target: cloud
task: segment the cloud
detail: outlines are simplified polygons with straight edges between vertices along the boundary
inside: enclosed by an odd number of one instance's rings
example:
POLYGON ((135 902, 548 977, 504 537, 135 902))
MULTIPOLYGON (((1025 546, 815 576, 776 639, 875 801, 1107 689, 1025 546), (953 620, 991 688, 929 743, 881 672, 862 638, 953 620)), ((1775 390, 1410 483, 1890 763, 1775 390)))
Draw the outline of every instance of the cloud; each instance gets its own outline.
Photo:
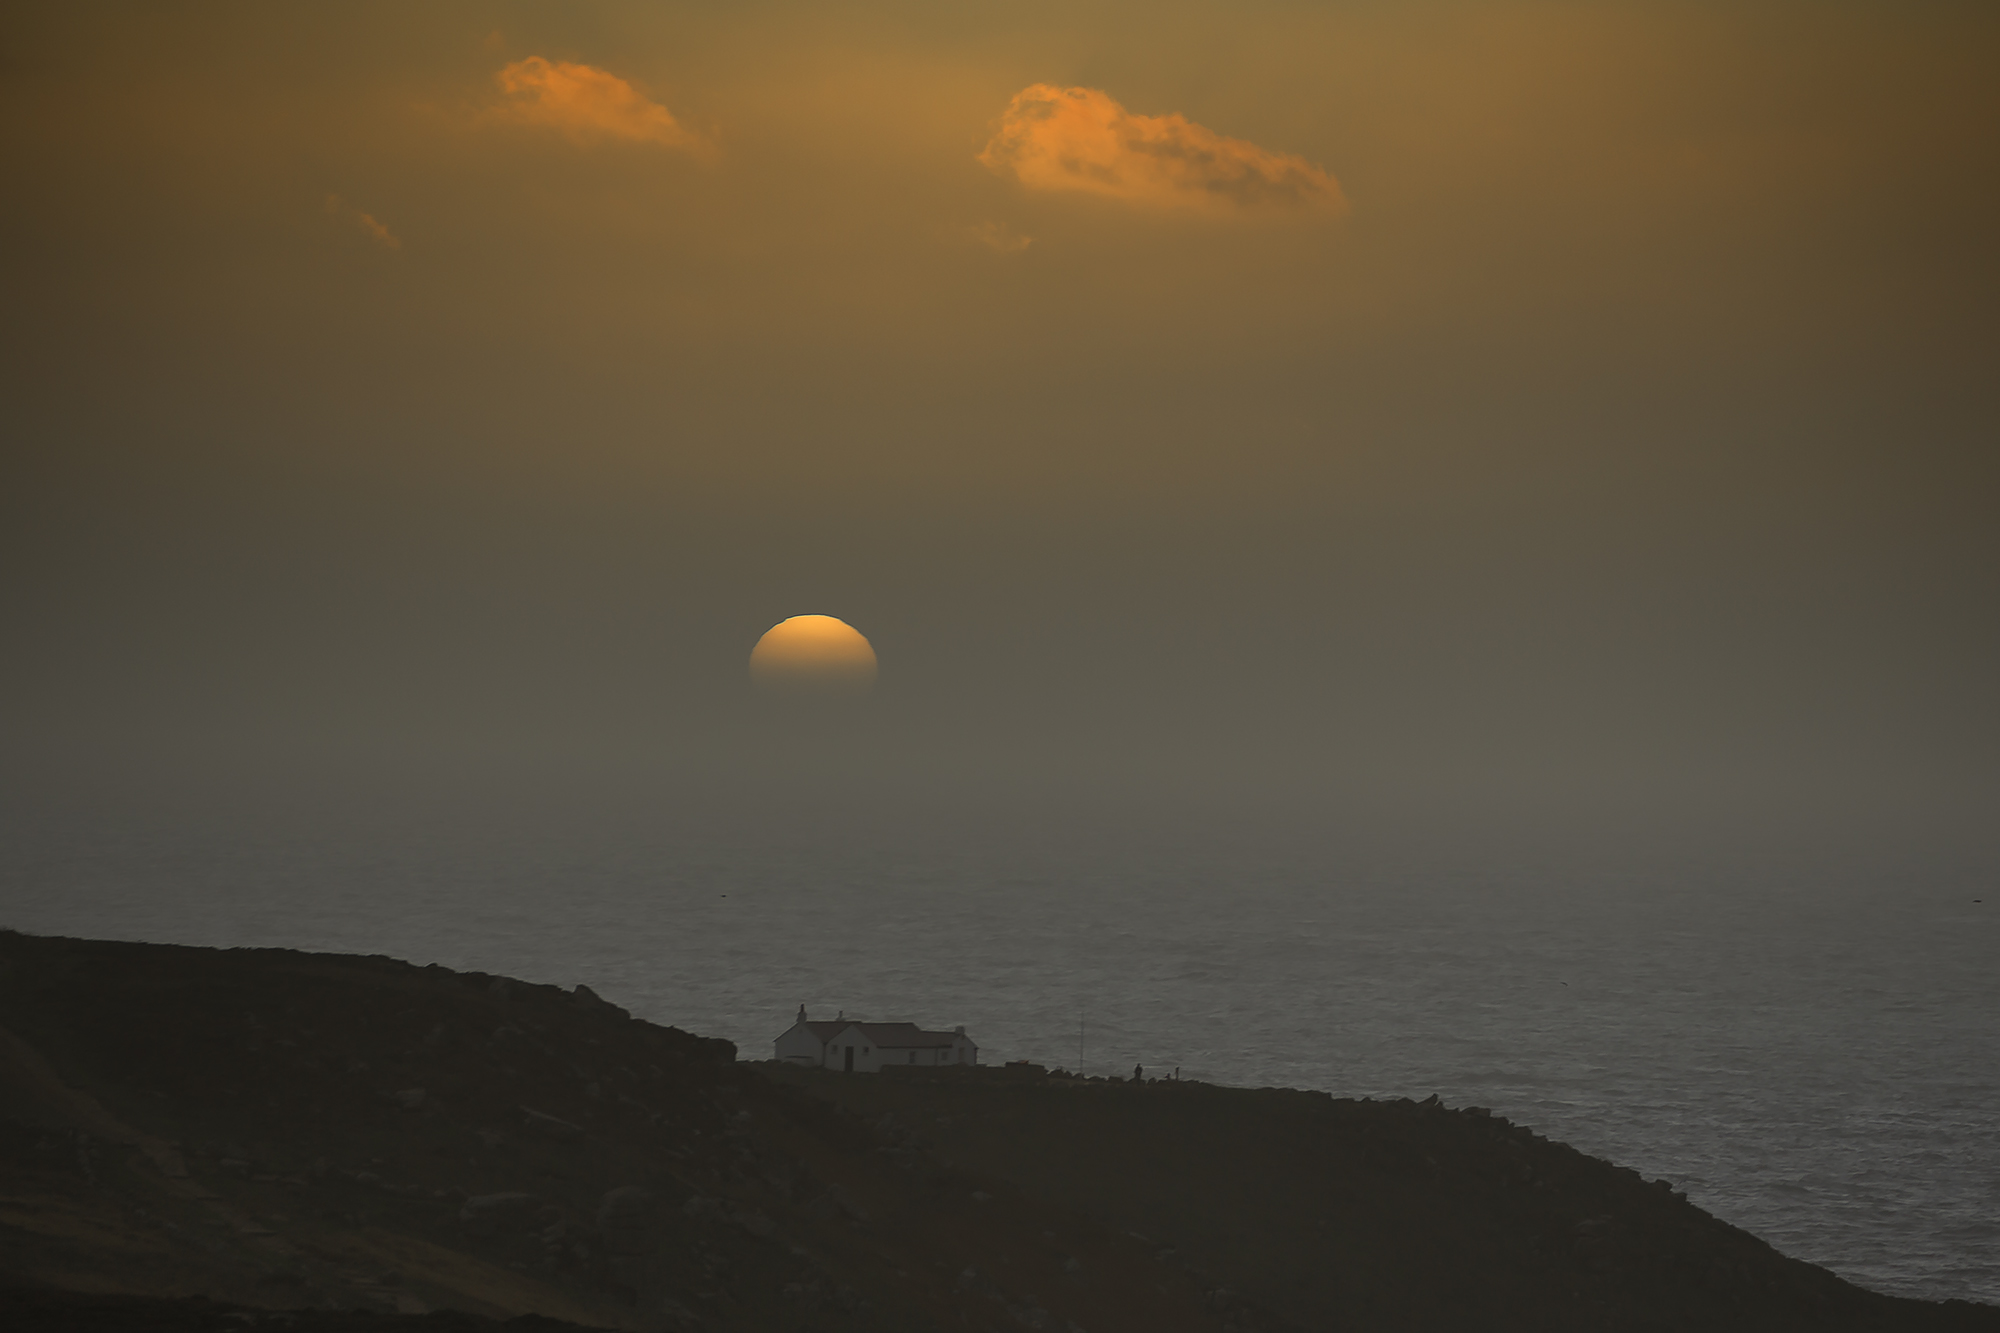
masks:
POLYGON ((1004 222, 987 221, 967 228, 967 235, 973 240, 1003 254, 1019 253, 1033 244, 1033 238, 1020 233, 1004 222))
POLYGON ((352 223, 373 242, 387 249, 401 250, 402 240, 392 233, 387 226, 371 215, 347 205, 338 194, 327 196, 325 207, 328 213, 345 219, 352 223))
POLYGON ((1179 115, 1151 116, 1131 113, 1102 90, 1034 84, 1014 96, 979 161, 998 173, 1011 174, 1029 189, 1096 193, 1143 206, 1227 214, 1313 213, 1336 217, 1349 207, 1333 176, 1297 155, 1272 152, 1249 142, 1220 135, 1179 115))
POLYGON ((495 116, 518 123, 556 127, 578 142, 621 141, 703 152, 709 146, 701 136, 683 126, 666 107, 644 96, 625 80, 598 67, 531 56, 503 67, 494 78, 510 100, 495 116))

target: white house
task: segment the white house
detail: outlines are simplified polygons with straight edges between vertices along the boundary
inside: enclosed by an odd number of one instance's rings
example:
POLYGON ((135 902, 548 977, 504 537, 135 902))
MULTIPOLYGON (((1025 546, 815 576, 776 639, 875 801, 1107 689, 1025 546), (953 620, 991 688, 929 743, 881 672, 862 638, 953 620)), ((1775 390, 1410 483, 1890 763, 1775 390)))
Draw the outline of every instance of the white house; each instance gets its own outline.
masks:
POLYGON ((845 1019, 810 1021, 802 1004, 794 1025, 774 1041, 774 1056, 780 1062, 854 1072, 875 1072, 887 1066, 924 1067, 977 1064, 977 1048, 961 1026, 950 1032, 925 1031, 910 1022, 876 1023, 845 1019))

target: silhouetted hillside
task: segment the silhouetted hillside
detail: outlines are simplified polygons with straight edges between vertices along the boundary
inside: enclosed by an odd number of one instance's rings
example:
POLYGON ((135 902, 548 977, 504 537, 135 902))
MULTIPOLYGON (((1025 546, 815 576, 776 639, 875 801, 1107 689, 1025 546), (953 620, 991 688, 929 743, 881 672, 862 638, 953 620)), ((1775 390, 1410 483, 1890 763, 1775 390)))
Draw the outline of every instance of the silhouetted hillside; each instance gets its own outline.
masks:
POLYGON ((242 1309, 319 1310, 298 1333, 351 1327, 342 1310, 379 1311, 368 1326, 455 1329, 532 1314, 589 1326, 637 1329, 1125 1330, 1486 1329, 2000 1330, 2000 1310, 1884 1298, 1781 1255, 1655 1184, 1488 1115, 1427 1104, 1340 1101, 1320 1094, 1062 1078, 1029 1067, 852 1077, 739 1062, 729 1044, 638 1021, 590 994, 368 958, 0 936, 0 1275, 10 1327, 244 1328, 242 1309))

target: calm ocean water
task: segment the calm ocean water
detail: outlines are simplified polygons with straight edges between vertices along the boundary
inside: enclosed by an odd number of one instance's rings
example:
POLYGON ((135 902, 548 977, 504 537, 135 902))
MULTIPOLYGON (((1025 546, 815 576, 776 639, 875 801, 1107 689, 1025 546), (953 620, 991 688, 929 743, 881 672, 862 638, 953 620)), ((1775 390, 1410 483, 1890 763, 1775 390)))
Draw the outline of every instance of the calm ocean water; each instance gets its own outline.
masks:
POLYGON ((1588 1151, 1669 1179, 1707 1210, 1868 1287, 1900 1294, 2000 1301, 2000 903, 1989 872, 1964 865, 1894 866, 1727 854, 1531 854, 1197 820, 1102 820, 1047 814, 913 815, 658 794, 621 801, 314 799, 160 802, 12 800, 0 826, 0 924, 40 933, 376 953, 592 988, 648 1018, 731 1039, 758 1058, 797 1009, 968 1027, 989 1063, 1018 1057, 1098 1073, 1181 1071, 1184 1078, 1481 1104, 1588 1151))

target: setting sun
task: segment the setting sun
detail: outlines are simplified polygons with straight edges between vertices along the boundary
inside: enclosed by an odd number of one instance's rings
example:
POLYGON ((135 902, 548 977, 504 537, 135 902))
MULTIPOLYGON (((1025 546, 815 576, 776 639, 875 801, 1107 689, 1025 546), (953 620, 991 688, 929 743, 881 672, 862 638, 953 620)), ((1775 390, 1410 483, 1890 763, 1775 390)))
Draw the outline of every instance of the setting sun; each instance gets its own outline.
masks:
POLYGON ((752 679, 760 688, 790 692, 829 693, 860 693, 870 689, 877 675, 877 658, 867 638, 840 619, 822 615, 802 615, 789 618, 768 630, 758 641, 748 661, 752 679))

